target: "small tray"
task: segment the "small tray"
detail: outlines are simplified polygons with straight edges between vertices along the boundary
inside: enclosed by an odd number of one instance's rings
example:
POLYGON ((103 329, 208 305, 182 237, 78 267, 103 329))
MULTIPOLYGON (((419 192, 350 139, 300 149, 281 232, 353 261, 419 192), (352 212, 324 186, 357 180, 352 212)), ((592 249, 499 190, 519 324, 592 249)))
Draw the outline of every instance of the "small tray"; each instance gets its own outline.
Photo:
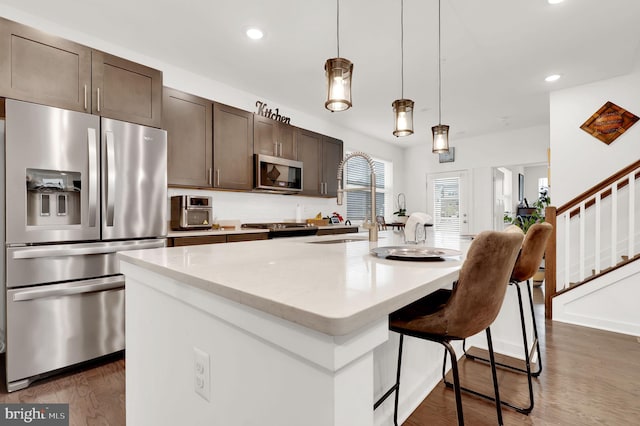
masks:
POLYGON ((406 246, 388 246, 386 247, 379 247, 371 249, 371 254, 384 258, 392 260, 423 261, 441 261, 448 257, 460 256, 462 253, 458 250, 444 248, 428 247, 406 246))

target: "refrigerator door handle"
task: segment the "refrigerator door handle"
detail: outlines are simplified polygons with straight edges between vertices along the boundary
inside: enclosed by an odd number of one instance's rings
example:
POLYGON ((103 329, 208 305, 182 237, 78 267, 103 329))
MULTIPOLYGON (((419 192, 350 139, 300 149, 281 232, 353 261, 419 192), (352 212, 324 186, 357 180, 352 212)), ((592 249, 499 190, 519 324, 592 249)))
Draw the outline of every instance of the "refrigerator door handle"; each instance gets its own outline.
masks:
POLYGON ((97 138, 96 129, 92 128, 88 128, 88 137, 89 183, 88 195, 89 213, 89 227, 96 227, 96 218, 98 187, 98 161, 97 138))
POLYGON ((114 143, 114 133, 110 131, 106 131, 106 152, 107 160, 106 205, 107 211, 106 226, 114 226, 114 206, 115 196, 116 174, 114 143))
POLYGON ((78 284, 65 284, 54 286, 45 286, 37 288, 14 292, 12 296, 12 302, 28 301, 50 297, 66 296, 85 293, 104 291, 116 289, 124 289, 125 285, 125 280, 123 275, 117 276, 88 280, 82 282, 78 284))
POLYGON ((142 242, 128 243, 107 243, 99 245, 71 247, 67 246, 58 247, 52 246, 31 247, 25 248, 9 249, 7 254, 8 258, 12 260, 70 256, 78 256, 115 253, 122 251, 164 247, 166 242, 162 239, 155 239, 142 242))

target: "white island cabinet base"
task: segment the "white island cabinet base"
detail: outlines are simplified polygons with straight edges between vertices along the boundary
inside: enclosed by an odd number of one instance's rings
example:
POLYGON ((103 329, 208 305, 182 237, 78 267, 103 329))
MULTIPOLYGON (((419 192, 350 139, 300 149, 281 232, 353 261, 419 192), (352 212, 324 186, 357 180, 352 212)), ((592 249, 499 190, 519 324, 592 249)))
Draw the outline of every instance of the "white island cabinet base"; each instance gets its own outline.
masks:
POLYGON ((126 410, 127 424, 139 426, 183 425, 328 426, 373 426, 373 349, 388 339, 387 317, 382 318, 345 336, 332 336, 304 327, 126 262, 122 262, 121 268, 126 277, 126 410), (194 348, 210 355, 210 397, 208 401, 195 392, 194 348))

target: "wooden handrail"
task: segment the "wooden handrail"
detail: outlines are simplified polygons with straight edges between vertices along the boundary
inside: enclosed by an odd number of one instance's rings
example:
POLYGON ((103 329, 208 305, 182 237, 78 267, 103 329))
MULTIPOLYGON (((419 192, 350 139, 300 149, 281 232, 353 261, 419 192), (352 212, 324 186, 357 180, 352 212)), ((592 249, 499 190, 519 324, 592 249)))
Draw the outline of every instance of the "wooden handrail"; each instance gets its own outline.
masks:
MULTIPOLYGON (((590 189, 584 192, 561 206, 557 208, 557 214, 559 215, 593 196, 602 190, 610 186, 618 180, 640 167, 640 160, 638 160, 606 179, 597 184, 590 189)), ((635 175, 636 179, 640 177, 640 171, 635 175)), ((627 183, 623 185, 619 185, 619 187, 624 187, 627 183)))
MULTIPOLYGON (((546 207, 545 212, 545 220, 553 226, 552 234, 547 244, 545 256, 545 318, 552 318, 552 299, 557 293, 556 287, 557 283, 556 279, 557 267, 557 216, 569 211, 570 218, 580 213, 580 208, 575 208, 581 203, 586 201, 585 208, 590 207, 595 204, 595 195, 599 192, 605 190, 601 195, 601 199, 605 198, 611 195, 612 189, 606 189, 634 171, 638 170, 634 175, 635 179, 640 179, 640 159, 586 191, 561 206, 557 208, 552 206, 546 207)), ((616 186, 619 189, 624 187, 630 183, 628 179, 618 183, 616 186)))

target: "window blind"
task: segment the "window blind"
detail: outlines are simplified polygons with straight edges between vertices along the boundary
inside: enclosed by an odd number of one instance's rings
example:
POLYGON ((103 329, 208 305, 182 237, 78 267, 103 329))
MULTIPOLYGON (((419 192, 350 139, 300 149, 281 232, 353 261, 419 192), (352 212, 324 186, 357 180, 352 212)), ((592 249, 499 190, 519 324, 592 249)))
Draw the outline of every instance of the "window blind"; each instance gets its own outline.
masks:
POLYGON ((434 181, 434 192, 433 196, 434 202, 434 229, 440 231, 444 231, 460 233, 460 200, 459 187, 460 183, 458 177, 453 177, 449 178, 439 178, 434 181))
MULTIPOLYGON (((346 166, 346 187, 351 188, 355 187, 362 188, 362 191, 349 192, 346 194, 347 204, 347 218, 351 220, 363 220, 369 217, 371 208, 371 198, 369 190, 370 172, 368 161, 361 157, 352 157, 348 162, 346 166)), ((385 209, 385 168, 384 163, 374 160, 374 169, 376 176, 376 216, 380 215, 383 216, 385 209)))

